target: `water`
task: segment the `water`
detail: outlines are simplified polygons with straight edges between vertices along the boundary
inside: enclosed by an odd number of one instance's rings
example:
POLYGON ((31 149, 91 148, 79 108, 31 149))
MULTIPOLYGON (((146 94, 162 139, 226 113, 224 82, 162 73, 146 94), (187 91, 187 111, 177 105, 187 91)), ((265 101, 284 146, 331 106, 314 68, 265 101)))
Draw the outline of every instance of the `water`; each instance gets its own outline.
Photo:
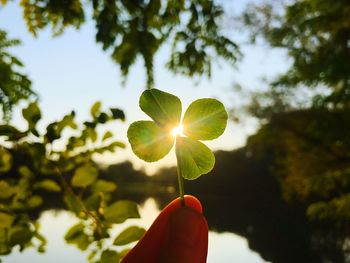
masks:
MULTIPOLYGON (((21 253, 18 249, 13 251, 10 255, 2 258, 2 263, 60 263, 64 261, 64 263, 83 263, 87 262, 86 255, 73 246, 66 244, 63 237, 69 227, 75 224, 77 220, 72 214, 63 211, 57 212, 48 211, 43 213, 40 219, 41 229, 48 241, 47 249, 45 254, 38 253, 33 249, 28 249, 21 253)), ((209 237, 208 263, 229 263, 233 262, 250 263, 261 263, 266 262, 256 253, 248 248, 246 239, 231 233, 217 233, 210 230, 209 237)), ((116 235, 127 226, 134 225, 142 226, 148 228, 159 213, 155 200, 149 197, 140 209, 141 219, 129 219, 124 223, 116 226, 112 231, 112 236, 116 235)))

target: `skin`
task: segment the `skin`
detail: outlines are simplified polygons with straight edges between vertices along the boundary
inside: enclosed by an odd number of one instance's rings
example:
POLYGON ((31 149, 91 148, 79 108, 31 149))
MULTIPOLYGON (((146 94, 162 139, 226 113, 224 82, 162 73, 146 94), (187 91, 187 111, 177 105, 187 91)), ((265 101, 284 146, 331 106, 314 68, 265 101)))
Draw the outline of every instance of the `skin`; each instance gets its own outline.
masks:
POLYGON ((185 196, 185 206, 183 207, 179 198, 176 199, 164 208, 149 229, 132 250, 123 258, 122 263, 138 263, 142 262, 153 263, 206 263, 208 243, 208 225, 202 213, 202 206, 198 199, 193 196, 185 196))

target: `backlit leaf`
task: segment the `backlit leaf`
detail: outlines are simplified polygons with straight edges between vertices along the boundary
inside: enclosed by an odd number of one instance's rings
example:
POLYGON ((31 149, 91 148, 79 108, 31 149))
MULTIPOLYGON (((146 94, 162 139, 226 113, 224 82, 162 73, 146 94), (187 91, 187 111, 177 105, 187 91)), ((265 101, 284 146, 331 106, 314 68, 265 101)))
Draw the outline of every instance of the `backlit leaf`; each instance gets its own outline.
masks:
POLYGON ((30 241, 33 235, 33 234, 28 228, 24 227, 16 226, 18 227, 14 227, 10 228, 9 233, 9 242, 11 246, 18 245, 16 244, 23 245, 30 241))
POLYGON ((129 227, 120 233, 115 239, 113 243, 114 245, 119 246, 125 245, 132 242, 139 240, 144 234, 146 230, 137 226, 132 226, 130 227, 129 227))
POLYGON ((99 113, 100 113, 101 103, 102 102, 98 101, 94 103, 90 110, 91 115, 94 119, 98 117, 99 113))
POLYGON ((97 193, 102 192, 113 192, 117 187, 115 183, 110 181, 102 180, 98 180, 93 184, 92 188, 93 192, 97 193))
POLYGON ((78 223, 70 228, 65 235, 64 238, 67 242, 70 242, 80 235, 83 231, 84 229, 84 225, 80 223, 78 223))
POLYGON ((82 205, 77 199, 74 195, 70 194, 65 194, 64 197, 64 201, 67 206, 69 210, 73 211, 76 215, 79 215, 83 208, 82 205))
POLYGON ((119 254, 116 251, 112 250, 104 250, 101 254, 100 263, 114 263, 119 262, 120 256, 119 258, 119 254))
POLYGON ((61 191, 61 187, 54 181, 49 179, 45 179, 41 181, 34 184, 34 188, 39 189, 41 189, 52 192, 57 192, 61 191))
POLYGON ((116 223, 118 224, 124 222, 126 219, 131 218, 139 218, 140 216, 138 211, 137 204, 134 202, 126 200, 122 200, 114 203, 106 208, 105 211, 104 216, 106 220, 107 221, 111 223, 116 223))
POLYGON ((0 173, 4 173, 8 172, 11 168, 12 164, 12 156, 9 151, 0 146, 0 173))
POLYGON ((0 212, 0 231, 2 227, 3 228, 7 228, 10 227, 12 223, 14 220, 14 216, 4 212, 0 212))
POLYGON ((84 233, 84 225, 80 223, 76 225, 75 225, 69 229, 64 238, 66 238, 65 239, 67 243, 76 245, 79 249, 83 250, 83 251, 87 249, 91 242, 89 236, 84 233))
POLYGON ((98 172, 96 168, 90 164, 85 164, 77 169, 74 174, 71 182, 74 187, 85 187, 93 183, 96 179, 98 175, 98 172))
POLYGON ((38 195, 33 195, 35 196, 30 197, 27 202, 28 207, 31 208, 36 208, 40 206, 43 202, 43 201, 42 197, 38 195))
POLYGON ((140 158, 146 161, 151 162, 157 161, 167 155, 173 146, 174 140, 170 133, 167 133, 155 123, 151 121, 137 121, 130 125, 127 133, 128 139, 131 145, 133 152, 140 158))
POLYGON ((29 104, 27 108, 25 108, 22 110, 22 114, 24 118, 28 123, 28 129, 30 130, 34 130, 37 123, 41 118, 41 113, 39 108, 36 102, 33 102, 29 104))
POLYGON ((16 191, 16 187, 13 187, 9 185, 6 181, 2 180, 0 182, 0 199, 4 199, 8 198, 13 195, 16 191))
POLYGON ((183 121, 184 133, 189 137, 195 140, 211 140, 216 138, 220 136, 224 131, 226 127, 228 115, 223 104, 215 99, 208 98, 206 99, 200 99, 193 102, 188 108, 185 113, 183 121))
POLYGON ((104 141, 112 137, 113 137, 113 133, 110 131, 106 131, 102 139, 104 141))
POLYGON ((176 145, 176 154, 177 158, 178 166, 180 173, 184 178, 189 180, 193 180, 204 174, 210 172, 214 166, 215 162, 215 157, 211 150, 201 142, 193 140, 189 138, 182 137, 178 137, 176 145))
POLYGON ((166 129, 166 130, 170 130, 174 127, 178 125, 180 121, 182 108, 181 102, 179 98, 171 94, 155 89, 150 89, 143 92, 140 98, 139 104, 141 109, 149 116, 160 126, 166 129))
POLYGON ((112 108, 110 109, 112 114, 113 119, 119 119, 123 121, 125 121, 125 115, 123 111, 117 108, 112 108))

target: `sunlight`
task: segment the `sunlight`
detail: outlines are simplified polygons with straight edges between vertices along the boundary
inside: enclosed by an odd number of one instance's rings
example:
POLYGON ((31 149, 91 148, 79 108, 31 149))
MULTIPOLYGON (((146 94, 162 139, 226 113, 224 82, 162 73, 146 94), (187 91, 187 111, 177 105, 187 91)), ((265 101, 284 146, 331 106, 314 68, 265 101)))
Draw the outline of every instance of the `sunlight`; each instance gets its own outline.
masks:
POLYGON ((175 137, 180 136, 178 135, 183 136, 183 126, 181 123, 180 125, 173 128, 171 132, 171 135, 175 137))

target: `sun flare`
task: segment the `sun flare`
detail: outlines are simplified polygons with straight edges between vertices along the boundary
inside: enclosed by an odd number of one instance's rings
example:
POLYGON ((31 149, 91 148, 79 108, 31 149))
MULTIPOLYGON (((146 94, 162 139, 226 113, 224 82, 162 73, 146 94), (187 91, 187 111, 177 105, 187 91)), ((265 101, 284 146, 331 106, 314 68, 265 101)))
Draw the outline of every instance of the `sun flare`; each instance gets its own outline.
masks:
POLYGON ((183 125, 180 124, 179 126, 173 128, 171 132, 171 135, 175 137, 179 136, 183 136, 183 125))

